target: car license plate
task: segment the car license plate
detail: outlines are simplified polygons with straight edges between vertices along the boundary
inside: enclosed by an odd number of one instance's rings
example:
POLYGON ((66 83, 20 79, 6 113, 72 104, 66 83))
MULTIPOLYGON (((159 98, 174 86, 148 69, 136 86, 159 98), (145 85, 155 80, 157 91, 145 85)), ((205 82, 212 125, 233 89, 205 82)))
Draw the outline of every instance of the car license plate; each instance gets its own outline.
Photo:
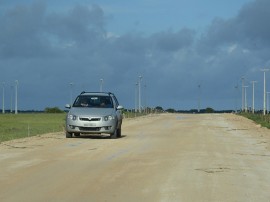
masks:
POLYGON ((94 123, 87 123, 89 124, 84 124, 85 127, 92 127, 97 125, 94 123))

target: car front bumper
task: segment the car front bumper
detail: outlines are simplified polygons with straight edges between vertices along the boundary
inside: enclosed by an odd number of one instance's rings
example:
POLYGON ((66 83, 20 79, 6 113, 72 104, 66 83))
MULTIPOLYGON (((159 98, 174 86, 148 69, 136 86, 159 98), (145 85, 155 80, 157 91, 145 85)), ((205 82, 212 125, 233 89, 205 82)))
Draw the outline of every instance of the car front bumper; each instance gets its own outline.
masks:
POLYGON ((66 131, 70 133, 83 133, 96 134, 105 133, 110 134, 114 132, 116 128, 116 122, 115 120, 105 121, 93 121, 89 122, 83 121, 77 121, 67 120, 66 123, 66 131))

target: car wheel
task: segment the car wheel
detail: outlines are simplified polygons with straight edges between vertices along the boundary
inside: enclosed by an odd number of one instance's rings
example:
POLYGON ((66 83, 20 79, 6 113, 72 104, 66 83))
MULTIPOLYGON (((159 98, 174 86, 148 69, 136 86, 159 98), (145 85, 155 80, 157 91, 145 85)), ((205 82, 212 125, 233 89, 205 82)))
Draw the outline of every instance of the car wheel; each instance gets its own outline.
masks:
POLYGON ((112 139, 116 139, 117 137, 117 129, 115 129, 113 133, 110 134, 110 138, 112 139))
POLYGON ((66 132, 66 138, 72 138, 72 133, 66 132))
POLYGON ((74 133, 74 136, 79 137, 80 135, 80 133, 74 133))
POLYGON ((110 138, 112 139, 116 139, 118 135, 117 130, 118 132, 117 125, 118 127, 118 123, 116 123, 115 129, 113 133, 110 134, 110 138))
POLYGON ((121 138, 121 126, 118 130, 117 128, 117 137, 120 138, 121 138))
POLYGON ((114 129, 116 130, 112 131, 114 132, 110 134, 111 139, 116 139, 117 137, 117 128, 114 129))

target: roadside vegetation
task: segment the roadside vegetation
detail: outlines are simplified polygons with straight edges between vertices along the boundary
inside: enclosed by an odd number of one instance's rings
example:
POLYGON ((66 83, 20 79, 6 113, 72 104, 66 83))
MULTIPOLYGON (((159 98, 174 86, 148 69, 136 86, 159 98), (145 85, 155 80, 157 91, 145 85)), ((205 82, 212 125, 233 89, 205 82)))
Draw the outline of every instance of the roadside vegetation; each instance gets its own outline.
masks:
MULTIPOLYGON (((0 114, 0 143, 6 141, 21 138, 34 136, 48 133, 61 132, 61 130, 64 134, 66 112, 61 110, 56 107, 51 108, 45 108, 44 111, 37 112, 35 111, 21 112, 15 115, 11 113, 0 114)), ((167 112, 170 113, 192 113, 197 112, 197 110, 185 111, 178 111, 171 108, 164 110, 162 107, 158 106, 154 108, 145 108, 140 112, 133 110, 126 110, 128 109, 123 110, 123 114, 124 118, 134 118, 142 116, 145 116, 149 114, 154 114, 167 112)), ((215 111, 210 108, 205 109, 207 110, 201 110, 201 113, 212 113, 215 111)))
POLYGON ((0 142, 21 138, 33 136, 42 134, 55 132, 59 132, 64 130, 64 125, 65 113, 20 113, 18 114, 0 114, 0 142))
POLYGON ((160 107, 155 107, 157 108, 146 108, 140 111, 142 112, 137 111, 139 110, 135 111, 134 109, 132 110, 128 110, 126 109, 122 111, 124 118, 134 118, 142 116, 145 116, 150 114, 154 114, 166 112, 160 107))
POLYGON ((267 115, 259 114, 246 113, 242 112, 244 113, 240 113, 240 115, 245 117, 249 119, 254 121, 255 123, 259 124, 263 127, 270 128, 270 116, 268 113, 267 115))
MULTIPOLYGON (((63 131, 63 135, 64 133, 66 112, 63 111, 56 107, 51 108, 47 108, 42 112, 36 113, 38 112, 31 112, 14 114, 10 113, 0 114, 0 143, 6 141, 16 139, 44 134, 49 133, 59 132, 63 131)), ((134 118, 146 115, 150 113, 161 113, 157 110, 153 111, 147 110, 143 110, 141 113, 130 110, 124 110, 123 112, 124 118, 134 118)))

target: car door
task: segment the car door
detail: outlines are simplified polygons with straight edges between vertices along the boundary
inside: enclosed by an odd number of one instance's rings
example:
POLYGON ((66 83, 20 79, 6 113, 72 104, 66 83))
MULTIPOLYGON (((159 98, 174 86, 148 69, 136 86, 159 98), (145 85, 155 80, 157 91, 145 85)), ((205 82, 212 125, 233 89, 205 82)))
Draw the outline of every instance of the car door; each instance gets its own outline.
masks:
POLYGON ((114 108, 118 121, 118 128, 121 126, 122 122, 122 111, 117 109, 117 108, 119 105, 117 98, 113 95, 112 94, 112 98, 114 103, 114 108))

